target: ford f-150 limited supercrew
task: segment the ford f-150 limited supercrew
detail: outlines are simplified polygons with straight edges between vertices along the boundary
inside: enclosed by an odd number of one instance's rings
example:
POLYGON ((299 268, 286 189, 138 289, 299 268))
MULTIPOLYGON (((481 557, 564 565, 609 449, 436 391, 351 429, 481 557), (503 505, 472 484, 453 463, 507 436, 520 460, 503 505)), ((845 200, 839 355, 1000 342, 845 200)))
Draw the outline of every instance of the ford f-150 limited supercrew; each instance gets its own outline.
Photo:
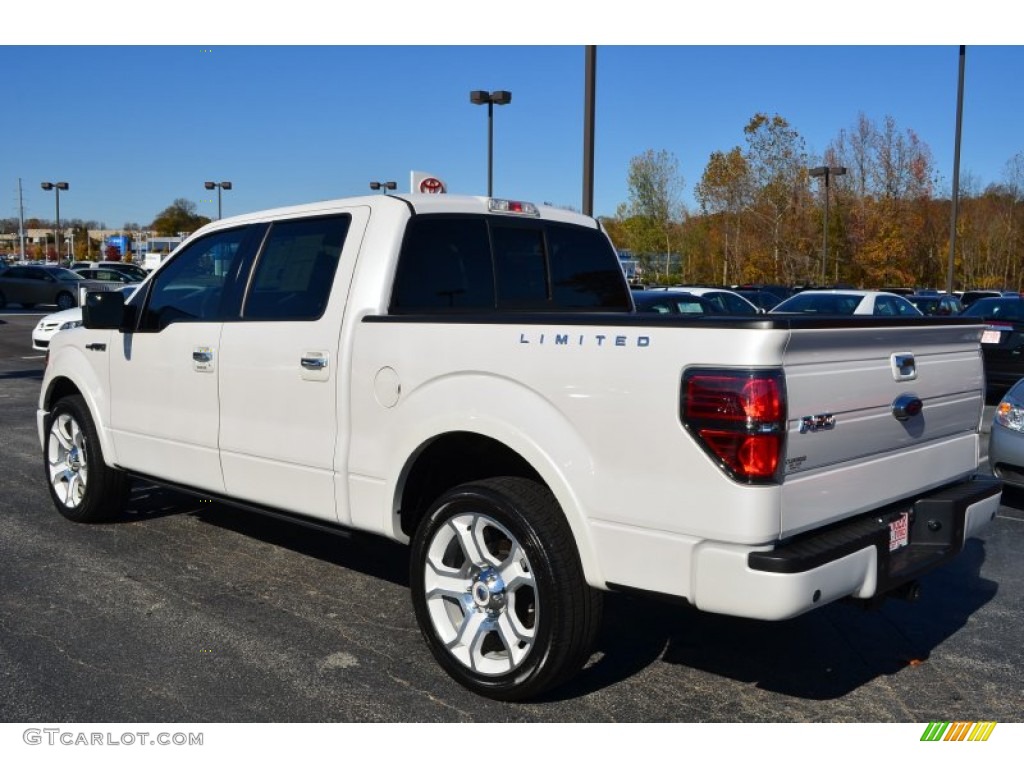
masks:
POLYGON ((128 300, 119 292, 88 295, 83 327, 57 334, 50 349, 36 417, 48 486, 57 510, 74 521, 99 522, 120 514, 130 478, 144 478, 299 521, 365 531, 410 544, 411 602, 432 654, 449 674, 473 691, 507 701, 535 696, 570 677, 589 658, 605 590, 632 590, 681 598, 702 610, 758 619, 783 620, 843 598, 870 600, 912 589, 921 575, 952 558, 997 513, 1000 482, 977 474, 984 385, 977 324, 962 320, 769 316, 663 316, 635 312, 612 242, 593 218, 530 203, 476 197, 392 195, 325 202, 222 219, 193 234, 128 300))

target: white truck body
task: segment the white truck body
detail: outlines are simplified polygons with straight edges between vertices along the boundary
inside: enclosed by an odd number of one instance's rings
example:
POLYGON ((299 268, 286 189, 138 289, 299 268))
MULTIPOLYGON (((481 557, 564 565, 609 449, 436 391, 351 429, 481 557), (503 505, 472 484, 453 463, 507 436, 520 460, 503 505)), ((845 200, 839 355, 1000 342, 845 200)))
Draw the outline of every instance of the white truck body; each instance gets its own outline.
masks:
MULTIPOLYGON (((81 397, 105 466, 112 473, 146 477, 238 503, 409 542, 427 561, 412 567, 430 575, 439 532, 419 533, 451 487, 496 476, 520 478, 554 497, 547 509, 571 535, 571 551, 588 590, 631 589, 683 598, 700 609, 760 619, 786 619, 840 598, 877 598, 951 557, 995 516, 1000 485, 976 476, 984 386, 977 325, 956 321, 784 317, 680 319, 622 311, 566 310, 410 311, 401 307, 396 282, 411 221, 488 222, 493 241, 498 227, 568 226, 595 230, 594 220, 550 207, 524 214, 492 210, 486 198, 402 195, 358 198, 269 211, 217 221, 195 234, 148 279, 119 323, 92 322, 54 338, 40 397, 37 422, 58 510, 79 520, 92 502, 73 477, 74 457, 54 436, 62 399, 81 397), (245 314, 263 277, 252 265, 268 259, 266 242, 284 221, 300 227, 325 217, 343 218, 346 229, 322 308, 315 317, 252 319, 245 314), (698 395, 721 374, 771 378, 781 397, 777 417, 738 425, 756 440, 773 430, 778 462, 760 478, 737 478, 698 436, 707 428, 712 443, 722 424, 689 421, 684 392, 696 371, 698 395), (254 254, 224 281, 224 296, 236 284, 238 314, 195 317, 147 328, 162 285, 179 290, 172 266, 204 243, 248 228, 255 234, 231 247, 254 254)), ((431 649, 450 673, 474 690, 501 698, 529 697, 564 677, 563 671, 539 672, 542 628, 533 618, 503 624, 513 590, 481 567, 463 575, 466 594, 434 609, 429 584, 420 622, 429 643, 453 601, 464 605, 455 629, 483 637, 491 622, 507 648, 499 654, 446 636, 431 649)), ((534 567, 543 554, 522 539, 516 536, 534 567)), ((610 242, 607 262, 626 285, 610 242)), ((274 296, 292 278, 277 275, 274 296)))

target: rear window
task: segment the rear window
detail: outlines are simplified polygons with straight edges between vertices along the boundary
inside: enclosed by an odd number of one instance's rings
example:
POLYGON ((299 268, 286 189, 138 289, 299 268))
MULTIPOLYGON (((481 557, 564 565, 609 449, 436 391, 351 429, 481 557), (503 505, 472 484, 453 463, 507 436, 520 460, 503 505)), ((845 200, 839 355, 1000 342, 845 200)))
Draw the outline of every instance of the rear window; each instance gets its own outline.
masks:
POLYGON ((631 311, 628 289, 612 245, 600 230, 542 221, 517 222, 503 217, 459 216, 419 216, 410 221, 403 244, 389 309, 394 314, 497 311, 558 311, 562 310, 631 311))

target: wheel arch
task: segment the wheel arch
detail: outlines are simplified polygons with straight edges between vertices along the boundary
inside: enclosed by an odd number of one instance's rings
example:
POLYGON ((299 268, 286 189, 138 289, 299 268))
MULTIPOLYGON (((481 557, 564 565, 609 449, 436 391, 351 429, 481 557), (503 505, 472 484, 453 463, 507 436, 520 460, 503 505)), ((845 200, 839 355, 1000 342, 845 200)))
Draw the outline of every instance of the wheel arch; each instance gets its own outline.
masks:
POLYGON ((398 478, 395 490, 393 527, 409 540, 431 506, 445 491, 462 484, 497 477, 518 477, 538 482, 550 490, 570 528, 586 579, 591 586, 603 587, 604 583, 591 544, 588 527, 569 483, 548 456, 529 451, 528 446, 511 446, 506 440, 480 432, 454 430, 438 434, 424 441, 410 455, 398 478))
POLYGON ((48 367, 50 371, 60 368, 61 373, 52 375, 48 372, 44 380, 37 411, 37 425, 41 447, 45 445, 45 421, 55 403, 65 396, 79 395, 83 398, 95 425, 103 454, 109 464, 115 467, 118 463, 116 450, 108 428, 109 420, 109 402, 107 386, 101 382, 95 371, 83 358, 76 348, 63 347, 49 362, 48 367))

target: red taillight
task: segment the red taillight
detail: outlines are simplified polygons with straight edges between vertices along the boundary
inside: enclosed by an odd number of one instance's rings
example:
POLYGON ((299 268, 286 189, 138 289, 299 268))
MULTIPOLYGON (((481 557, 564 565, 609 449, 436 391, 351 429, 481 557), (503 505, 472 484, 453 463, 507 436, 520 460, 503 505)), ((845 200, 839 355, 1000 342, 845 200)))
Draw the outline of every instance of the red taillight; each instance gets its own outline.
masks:
POLYGON ((696 436, 702 447, 735 479, 748 482, 777 482, 784 445, 786 422, 784 387, 781 371, 736 371, 695 369, 684 373, 682 392, 681 417, 684 427, 696 436))

